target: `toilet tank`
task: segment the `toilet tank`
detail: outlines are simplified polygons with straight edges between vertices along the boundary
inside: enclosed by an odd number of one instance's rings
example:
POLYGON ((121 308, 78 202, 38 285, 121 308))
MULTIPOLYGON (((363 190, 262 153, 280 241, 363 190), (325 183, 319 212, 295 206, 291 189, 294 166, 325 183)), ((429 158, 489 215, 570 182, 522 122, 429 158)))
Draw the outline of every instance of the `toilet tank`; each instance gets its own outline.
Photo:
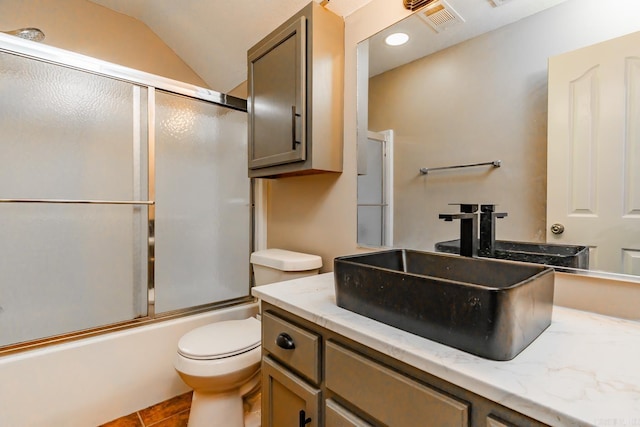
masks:
POLYGON ((299 278, 318 274, 319 270, 322 266, 322 260, 320 256, 297 252, 279 249, 267 249, 253 252, 250 259, 253 267, 255 282, 256 286, 299 278))

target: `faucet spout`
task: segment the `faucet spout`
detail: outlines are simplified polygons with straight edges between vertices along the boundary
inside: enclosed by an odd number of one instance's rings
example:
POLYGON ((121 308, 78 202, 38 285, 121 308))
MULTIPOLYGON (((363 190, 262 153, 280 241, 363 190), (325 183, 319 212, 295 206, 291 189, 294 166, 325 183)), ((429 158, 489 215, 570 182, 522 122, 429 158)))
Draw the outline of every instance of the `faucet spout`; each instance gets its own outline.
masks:
POLYGON ((439 214, 439 219, 442 219, 447 222, 451 222, 455 219, 472 219, 478 215, 475 213, 457 213, 455 214, 439 214))
POLYGON ((460 204, 461 212, 453 214, 439 214, 439 218, 449 222, 459 218, 460 222, 460 255, 470 257, 478 256, 478 216, 477 212, 478 208, 478 204, 460 204))

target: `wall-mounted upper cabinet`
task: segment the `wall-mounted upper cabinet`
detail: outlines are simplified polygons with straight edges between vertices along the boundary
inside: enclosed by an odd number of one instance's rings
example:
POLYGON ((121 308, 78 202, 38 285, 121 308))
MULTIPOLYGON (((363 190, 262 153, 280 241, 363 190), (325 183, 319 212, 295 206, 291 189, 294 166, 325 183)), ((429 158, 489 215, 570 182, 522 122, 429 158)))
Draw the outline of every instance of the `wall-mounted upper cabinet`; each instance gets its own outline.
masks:
POLYGON ((270 178, 324 172, 341 172, 343 151, 343 85, 344 63, 344 23, 342 18, 327 10, 314 1, 305 7, 248 51, 249 177, 261 177, 270 178))

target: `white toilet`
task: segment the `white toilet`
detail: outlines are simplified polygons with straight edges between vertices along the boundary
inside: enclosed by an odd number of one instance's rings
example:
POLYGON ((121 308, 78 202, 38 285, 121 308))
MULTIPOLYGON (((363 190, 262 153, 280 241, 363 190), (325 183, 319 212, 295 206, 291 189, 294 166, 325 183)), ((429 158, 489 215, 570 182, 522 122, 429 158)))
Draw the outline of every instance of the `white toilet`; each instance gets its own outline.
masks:
MULTIPOLYGON (((219 322, 194 329, 183 336, 179 341, 174 367, 184 382, 194 390, 188 427, 245 427, 243 398, 258 389, 260 385, 261 331, 260 321, 255 318, 219 322)), ((268 249, 255 252, 251 255, 256 286, 308 276, 317 274, 323 263, 319 256, 277 249, 268 249)))

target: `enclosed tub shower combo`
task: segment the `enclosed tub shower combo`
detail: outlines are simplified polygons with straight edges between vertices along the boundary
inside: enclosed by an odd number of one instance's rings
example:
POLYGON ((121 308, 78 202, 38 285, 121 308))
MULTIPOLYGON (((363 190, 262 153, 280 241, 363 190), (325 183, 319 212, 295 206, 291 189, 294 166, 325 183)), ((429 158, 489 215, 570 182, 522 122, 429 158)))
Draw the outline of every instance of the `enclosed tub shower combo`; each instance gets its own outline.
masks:
POLYGON ((99 333, 249 300, 251 225, 250 181, 246 176, 246 102, 241 99, 0 33, 0 256, 0 353, 9 353, 54 341, 99 333))

